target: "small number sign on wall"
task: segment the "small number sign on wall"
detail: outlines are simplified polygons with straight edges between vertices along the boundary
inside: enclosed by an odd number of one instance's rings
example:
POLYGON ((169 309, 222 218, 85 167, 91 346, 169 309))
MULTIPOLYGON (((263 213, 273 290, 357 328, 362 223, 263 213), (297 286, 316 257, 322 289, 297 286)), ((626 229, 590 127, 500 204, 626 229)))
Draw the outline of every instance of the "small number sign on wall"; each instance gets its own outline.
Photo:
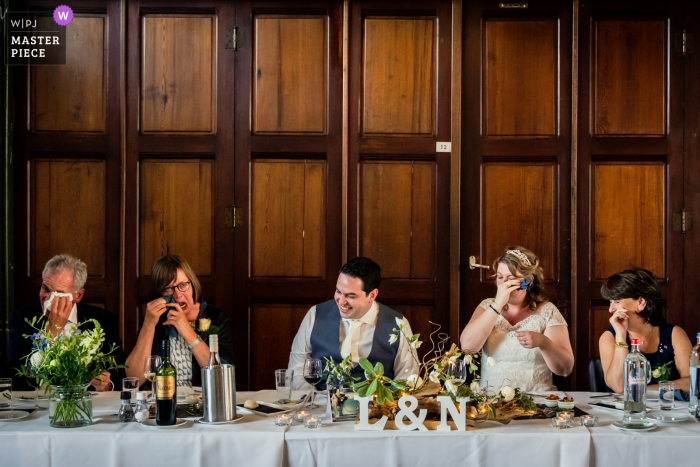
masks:
POLYGON ((436 145, 436 152, 451 152, 451 142, 437 142, 436 145))

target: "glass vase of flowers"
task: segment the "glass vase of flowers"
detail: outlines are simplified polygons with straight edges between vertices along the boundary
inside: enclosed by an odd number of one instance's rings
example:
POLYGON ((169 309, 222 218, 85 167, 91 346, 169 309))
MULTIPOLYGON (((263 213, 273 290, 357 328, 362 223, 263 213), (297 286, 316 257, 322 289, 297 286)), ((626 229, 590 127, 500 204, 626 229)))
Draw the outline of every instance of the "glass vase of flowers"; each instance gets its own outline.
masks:
POLYGON ((92 424, 92 400, 87 390, 93 379, 110 370, 125 367, 117 364, 112 354, 117 347, 112 343, 109 352, 102 352, 102 346, 105 339, 103 330, 97 320, 89 320, 73 327, 69 332, 62 332, 55 335, 47 329, 49 325, 47 321, 41 327, 37 327, 37 322, 42 318, 36 317, 27 321, 38 332, 23 336, 32 340, 32 352, 25 357, 25 364, 17 373, 22 376, 35 378, 41 384, 45 383, 51 386, 53 392, 49 401, 49 419, 51 427, 80 427, 92 424), (91 330, 80 330, 89 321, 95 325, 91 330))

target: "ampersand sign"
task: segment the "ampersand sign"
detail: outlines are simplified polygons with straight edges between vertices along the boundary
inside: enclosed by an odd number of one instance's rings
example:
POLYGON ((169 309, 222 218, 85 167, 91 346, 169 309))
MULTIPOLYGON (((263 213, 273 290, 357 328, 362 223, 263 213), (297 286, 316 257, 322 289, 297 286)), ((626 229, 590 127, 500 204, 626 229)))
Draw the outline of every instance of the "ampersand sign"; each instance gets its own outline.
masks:
POLYGON ((413 396, 403 396, 398 401, 399 411, 395 417, 395 423, 398 429, 408 431, 417 429, 420 431, 429 431, 423 423, 427 415, 427 409, 420 409, 418 417, 414 414, 414 410, 418 407, 418 400, 413 396), (404 417, 408 418, 411 423, 407 424, 403 422, 404 417))

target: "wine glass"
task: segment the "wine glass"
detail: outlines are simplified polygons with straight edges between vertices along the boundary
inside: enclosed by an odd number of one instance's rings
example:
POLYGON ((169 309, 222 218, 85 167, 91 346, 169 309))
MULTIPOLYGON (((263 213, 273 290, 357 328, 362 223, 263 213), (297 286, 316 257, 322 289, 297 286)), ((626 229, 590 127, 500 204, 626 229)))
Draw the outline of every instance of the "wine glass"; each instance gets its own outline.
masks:
POLYGON ((36 410, 45 410, 45 408, 39 406, 38 401, 38 389, 42 386, 41 381, 34 373, 34 369, 32 365, 28 363, 28 376, 25 377, 29 385, 34 388, 34 405, 33 405, 36 410))
POLYGON ((159 367, 162 363, 162 359, 160 355, 151 355, 146 358, 144 366, 144 375, 147 380, 151 382, 151 395, 148 401, 153 402, 155 399, 155 386, 156 372, 159 367))
POLYGON ((314 399, 315 395, 315 385, 321 381, 323 374, 322 368, 323 368, 321 360, 316 358, 307 358, 304 364, 303 374, 304 380, 312 386, 312 391, 308 400, 311 402, 305 407, 312 410, 321 407, 315 403, 314 399))
POLYGON ((447 375, 450 376, 450 380, 455 389, 455 390, 465 382, 467 376, 468 370, 468 366, 462 358, 458 358, 458 359, 450 363, 447 370, 447 375))

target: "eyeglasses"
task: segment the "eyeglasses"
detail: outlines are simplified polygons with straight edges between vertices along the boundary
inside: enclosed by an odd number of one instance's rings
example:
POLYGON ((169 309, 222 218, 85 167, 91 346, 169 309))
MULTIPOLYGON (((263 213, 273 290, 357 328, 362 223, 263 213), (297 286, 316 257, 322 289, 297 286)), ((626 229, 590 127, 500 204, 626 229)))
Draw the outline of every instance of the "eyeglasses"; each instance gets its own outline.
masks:
POLYGON ((162 292, 162 295, 167 296, 173 295, 175 287, 181 292, 185 292, 189 289, 190 285, 190 282, 186 281, 184 281, 174 287, 172 286, 164 288, 162 292))

